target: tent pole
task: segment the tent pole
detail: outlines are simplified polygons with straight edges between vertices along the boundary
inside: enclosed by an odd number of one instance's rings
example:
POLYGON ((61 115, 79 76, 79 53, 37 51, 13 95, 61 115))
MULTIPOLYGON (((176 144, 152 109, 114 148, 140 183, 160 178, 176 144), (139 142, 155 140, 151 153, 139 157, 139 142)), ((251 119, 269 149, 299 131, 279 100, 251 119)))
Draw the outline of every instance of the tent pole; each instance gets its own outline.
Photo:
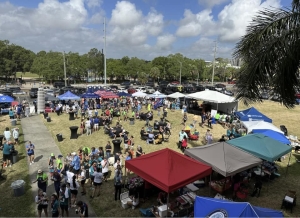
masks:
POLYGON ((167 205, 167 216, 168 218, 169 206, 169 192, 168 192, 167 205))
POLYGON ((290 165, 290 161, 292 152, 291 150, 289 157, 288 164, 287 165, 285 177, 287 176, 289 165, 290 167, 289 163, 290 165))
POLYGON ((209 195, 211 198, 211 181, 212 171, 210 175, 209 188, 209 195))

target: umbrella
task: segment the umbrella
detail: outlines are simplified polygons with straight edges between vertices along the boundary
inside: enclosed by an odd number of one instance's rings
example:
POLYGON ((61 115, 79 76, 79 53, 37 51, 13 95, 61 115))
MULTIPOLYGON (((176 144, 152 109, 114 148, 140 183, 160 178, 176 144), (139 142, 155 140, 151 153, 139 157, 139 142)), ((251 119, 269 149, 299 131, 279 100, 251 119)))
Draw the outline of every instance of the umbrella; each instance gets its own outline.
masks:
POLYGON ((5 96, 1 96, 0 99, 0 103, 10 103, 14 101, 14 98, 10 97, 12 96, 3 95, 5 96))

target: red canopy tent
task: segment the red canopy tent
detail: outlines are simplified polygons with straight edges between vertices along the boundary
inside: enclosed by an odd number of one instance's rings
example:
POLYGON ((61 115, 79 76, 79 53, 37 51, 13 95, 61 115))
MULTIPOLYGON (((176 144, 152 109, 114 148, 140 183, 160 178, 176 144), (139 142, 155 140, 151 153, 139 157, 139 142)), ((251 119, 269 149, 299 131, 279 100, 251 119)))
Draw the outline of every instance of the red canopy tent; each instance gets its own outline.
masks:
POLYGON ((210 166, 200 163, 200 162, 167 148, 162 150, 161 150, 144 155, 143 156, 126 161, 125 164, 126 168, 132 171, 145 180, 155 186, 168 193, 169 193, 186 185, 211 174, 212 170, 210 166))
POLYGON ((101 98, 118 98, 120 97, 116 94, 112 92, 108 91, 97 90, 99 91, 93 93, 96 93, 94 94, 100 95, 101 98))

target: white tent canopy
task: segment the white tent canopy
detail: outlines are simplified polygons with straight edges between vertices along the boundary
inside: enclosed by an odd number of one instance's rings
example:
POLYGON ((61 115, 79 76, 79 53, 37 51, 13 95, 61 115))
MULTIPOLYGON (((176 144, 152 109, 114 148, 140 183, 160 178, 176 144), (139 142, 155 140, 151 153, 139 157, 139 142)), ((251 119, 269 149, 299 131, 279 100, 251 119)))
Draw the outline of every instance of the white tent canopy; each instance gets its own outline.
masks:
POLYGON ((158 91, 157 91, 152 94, 148 95, 148 97, 153 98, 163 98, 167 97, 165 94, 161 93, 158 91))
POLYGON ((194 98, 194 99, 206 101, 216 103, 229 103, 237 101, 235 99, 235 98, 229 96, 216 91, 206 90, 204 91, 202 91, 190 94, 185 97, 190 98, 194 98))
POLYGON ((262 121, 244 121, 242 122, 245 127, 248 131, 248 133, 252 132, 252 130, 257 129, 266 129, 271 130, 284 134, 281 130, 272 124, 268 122, 262 121))
POLYGON ((145 97, 148 95, 146 93, 142 92, 136 92, 131 95, 134 97, 145 97))
POLYGON ((172 98, 177 98, 175 99, 187 96, 179 92, 174 92, 176 93, 173 93, 167 96, 167 97, 172 98))

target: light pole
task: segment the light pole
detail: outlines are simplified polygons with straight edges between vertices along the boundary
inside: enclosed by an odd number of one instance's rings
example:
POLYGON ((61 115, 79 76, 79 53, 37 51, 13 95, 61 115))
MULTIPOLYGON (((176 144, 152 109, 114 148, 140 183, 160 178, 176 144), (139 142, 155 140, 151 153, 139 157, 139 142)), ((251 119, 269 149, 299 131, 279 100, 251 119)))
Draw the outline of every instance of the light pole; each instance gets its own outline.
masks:
POLYGON ((214 53, 213 68, 212 77, 212 81, 211 85, 213 86, 214 79, 215 65, 215 59, 217 46, 217 42, 215 41, 214 53))
POLYGON ((180 84, 181 86, 181 81, 182 67, 182 62, 178 61, 180 64, 180 84))
POLYGON ((106 22, 104 17, 104 84, 106 87, 106 22))

